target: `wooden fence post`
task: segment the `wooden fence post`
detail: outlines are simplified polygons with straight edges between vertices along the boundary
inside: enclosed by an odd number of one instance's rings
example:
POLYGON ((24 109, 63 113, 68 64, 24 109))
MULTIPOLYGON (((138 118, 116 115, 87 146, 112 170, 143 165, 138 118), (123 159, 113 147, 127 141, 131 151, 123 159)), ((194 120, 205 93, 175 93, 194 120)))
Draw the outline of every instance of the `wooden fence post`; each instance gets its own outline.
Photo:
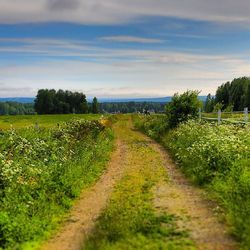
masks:
POLYGON ((203 120, 202 119, 201 107, 200 109, 199 107, 199 121, 203 120))
POLYGON ((219 111, 218 109, 218 125, 222 124, 221 123, 221 114, 222 114, 220 109, 219 111))
POLYGON ((248 122, 248 108, 247 106, 244 110, 244 121, 247 122, 248 122))

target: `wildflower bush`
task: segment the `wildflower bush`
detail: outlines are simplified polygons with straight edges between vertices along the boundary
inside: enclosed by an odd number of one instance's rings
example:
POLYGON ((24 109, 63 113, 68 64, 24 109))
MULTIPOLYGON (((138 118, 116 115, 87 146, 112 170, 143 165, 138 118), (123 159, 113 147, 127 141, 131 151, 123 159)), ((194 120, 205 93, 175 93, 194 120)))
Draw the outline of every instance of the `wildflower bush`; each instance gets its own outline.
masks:
POLYGON ((19 249, 24 243, 38 241, 44 237, 52 229, 54 229, 64 213, 69 209, 73 201, 84 187, 92 183, 101 174, 109 155, 112 145, 112 134, 110 129, 106 129, 102 123, 96 120, 92 121, 84 120, 77 120, 66 123, 64 123, 55 128, 45 129, 39 129, 31 128, 18 130, 0 131, 0 248, 13 249, 19 249))
MULTIPOLYGON (((219 203, 225 212, 225 216, 229 224, 232 228, 232 232, 242 243, 243 250, 250 246, 250 128, 242 125, 236 125, 224 124, 219 126, 215 124, 190 120, 182 124, 170 131, 164 122, 165 131, 162 130, 158 135, 154 134, 153 138, 160 138, 161 143, 170 151, 180 167, 191 180, 200 185, 207 187, 211 194, 219 203)), ((150 130, 156 131, 163 118, 159 119, 155 118, 151 120, 150 129, 146 126, 145 118, 138 118, 134 118, 136 127, 140 129, 150 136, 150 130)))
POLYGON ((195 121, 189 121, 189 122, 182 124, 175 130, 170 131, 167 136, 163 139, 163 143, 169 147, 173 153, 176 159, 180 162, 183 169, 192 179, 200 184, 210 183, 214 178, 227 176, 231 170, 234 163, 250 156, 249 148, 250 144, 249 136, 250 132, 248 129, 233 125, 223 125, 219 126, 206 123, 199 123, 195 121))

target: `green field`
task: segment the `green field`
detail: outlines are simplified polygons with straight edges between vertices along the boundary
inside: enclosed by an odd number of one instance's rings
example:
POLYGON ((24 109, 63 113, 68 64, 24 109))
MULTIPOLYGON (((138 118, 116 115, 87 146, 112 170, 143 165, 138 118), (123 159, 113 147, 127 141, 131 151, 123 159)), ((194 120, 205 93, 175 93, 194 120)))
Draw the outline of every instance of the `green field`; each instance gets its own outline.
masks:
POLYGON ((62 122, 66 122, 71 120, 74 119, 79 119, 83 118, 87 120, 92 120, 100 118, 100 115, 90 114, 68 114, 66 115, 28 115, 8 116, 0 116, 0 129, 4 129, 4 130, 12 128, 23 128, 31 126, 36 126, 37 123, 39 127, 52 127, 57 124, 62 122))
MULTIPOLYGON (((244 122, 245 120, 245 116, 243 112, 231 112, 233 113, 227 112, 222 112, 221 115, 221 119, 225 121, 238 122, 244 122)), ((216 112, 212 113, 202 113, 202 118, 209 119, 207 120, 212 119, 210 120, 214 119, 214 120, 218 119, 218 113, 216 112)), ((248 114, 248 119, 249 121, 250 117, 248 114)))

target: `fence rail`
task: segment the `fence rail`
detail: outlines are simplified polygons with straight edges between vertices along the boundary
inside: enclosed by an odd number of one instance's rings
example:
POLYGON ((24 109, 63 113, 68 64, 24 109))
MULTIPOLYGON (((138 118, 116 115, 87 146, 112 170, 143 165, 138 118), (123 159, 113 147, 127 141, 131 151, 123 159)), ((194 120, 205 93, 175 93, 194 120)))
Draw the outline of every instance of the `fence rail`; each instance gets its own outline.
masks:
POLYGON ((250 124, 249 119, 249 112, 248 108, 245 108, 244 111, 227 112, 223 112, 220 110, 217 111, 219 112, 206 113, 202 112, 200 108, 199 112, 199 116, 200 120, 214 121, 218 123, 219 125, 223 122, 231 123, 236 124, 250 124))

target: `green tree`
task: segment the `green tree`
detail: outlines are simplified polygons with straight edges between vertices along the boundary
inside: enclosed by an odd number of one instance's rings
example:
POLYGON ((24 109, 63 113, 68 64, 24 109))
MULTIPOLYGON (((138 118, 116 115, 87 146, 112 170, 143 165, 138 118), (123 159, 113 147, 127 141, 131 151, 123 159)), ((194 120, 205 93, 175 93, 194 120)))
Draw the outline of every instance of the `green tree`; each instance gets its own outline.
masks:
POLYGON ((222 111, 227 112, 233 112, 233 107, 234 109, 233 105, 229 105, 222 111))
POLYGON ((76 114, 88 113, 88 106, 87 102, 86 97, 83 93, 67 91, 60 90, 56 91, 52 89, 50 90, 46 89, 42 89, 40 90, 39 90, 35 100, 35 109, 38 114, 61 114, 78 113, 76 114))
POLYGON ((38 114, 53 114, 54 112, 54 108, 55 108, 54 104, 55 94, 56 93, 54 89, 49 90, 47 89, 42 89, 40 90, 39 90, 35 100, 35 109, 38 114))
POLYGON ((218 102, 218 104, 217 102, 215 106, 214 107, 213 112, 218 112, 220 109, 221 111, 224 105, 223 104, 218 102))
POLYGON ((218 88, 216 92, 215 102, 218 103, 224 104, 223 105, 224 107, 228 106, 230 102, 230 82, 228 82, 224 84, 219 87, 218 88))
POLYGON ((209 94, 206 99, 204 107, 204 111, 208 113, 212 112, 215 104, 215 101, 214 97, 211 96, 211 94, 209 94))
POLYGON ((92 107, 92 113, 94 114, 98 114, 99 112, 99 106, 98 101, 96 97, 93 98, 92 107))
POLYGON ((198 113, 199 109, 202 105, 198 98, 199 91, 187 91, 186 92, 180 95, 178 93, 174 95, 171 102, 170 103, 166 105, 166 112, 168 119, 170 128, 176 127, 179 123, 184 122, 191 118, 198 118, 198 113))
POLYGON ((219 86, 216 92, 215 104, 216 103, 224 104, 222 108, 233 107, 234 111, 242 111, 245 107, 249 107, 250 103, 250 78, 246 77, 240 77, 242 78, 237 78, 232 81, 233 82, 228 82, 219 86))
POLYGON ((0 102, 0 115, 24 115, 35 114, 34 105, 31 103, 25 103, 9 102, 0 102))
POLYGON ((245 105, 244 106, 249 108, 250 110, 250 85, 249 83, 246 93, 245 104, 244 102, 245 105))
POLYGON ((88 103, 86 99, 86 98, 85 94, 84 97, 80 105, 81 111, 82 113, 87 114, 89 111, 88 103))

